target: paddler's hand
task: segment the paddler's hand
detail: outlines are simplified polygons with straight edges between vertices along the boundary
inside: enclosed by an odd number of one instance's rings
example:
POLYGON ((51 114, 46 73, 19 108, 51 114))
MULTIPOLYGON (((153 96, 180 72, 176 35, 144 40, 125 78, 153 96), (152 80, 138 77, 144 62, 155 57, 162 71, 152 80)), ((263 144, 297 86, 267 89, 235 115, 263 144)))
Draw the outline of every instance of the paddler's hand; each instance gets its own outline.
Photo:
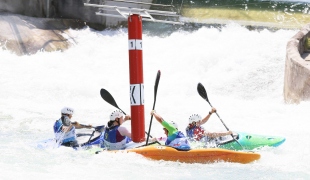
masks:
POLYGON ((213 106, 210 112, 211 112, 211 114, 216 112, 216 110, 213 106))
POLYGON ((154 137, 155 138, 151 138, 150 141, 151 143, 156 141, 158 140, 154 137))
POLYGON ((150 142, 155 142, 158 141, 156 142, 162 141, 166 141, 167 139, 167 137, 154 137, 150 139, 150 142))
POLYGON ((88 128, 88 129, 92 128, 92 125, 87 125, 81 124, 77 122, 72 122, 73 125, 77 128, 88 128))
POLYGON ((156 143, 160 145, 162 144, 158 141, 158 139, 154 137, 155 138, 151 138, 150 141, 150 143, 156 143))
POLYGON ((157 112, 154 110, 152 110, 150 114, 151 115, 153 115, 157 112))
POLYGON ((85 127, 83 128, 86 128, 91 129, 92 127, 92 125, 81 125, 85 127))
POLYGON ((130 115, 126 115, 124 119, 126 121, 127 120, 131 120, 131 116, 130 115))

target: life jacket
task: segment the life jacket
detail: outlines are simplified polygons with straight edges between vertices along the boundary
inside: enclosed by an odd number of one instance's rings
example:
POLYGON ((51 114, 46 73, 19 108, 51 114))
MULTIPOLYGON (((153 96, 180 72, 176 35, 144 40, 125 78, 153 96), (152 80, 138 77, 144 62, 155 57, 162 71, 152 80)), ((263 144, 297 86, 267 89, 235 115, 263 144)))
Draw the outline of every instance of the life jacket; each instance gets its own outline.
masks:
POLYGON ((54 124, 54 132, 56 140, 59 144, 62 144, 70 142, 74 142, 76 141, 76 137, 75 128, 73 125, 69 131, 65 132, 62 131, 63 124, 61 118, 58 121, 57 119, 55 123, 54 124))
POLYGON ((204 133, 205 131, 203 127, 201 126, 195 126, 197 125, 191 126, 190 124, 190 126, 186 128, 186 132, 187 136, 188 137, 194 140, 199 141, 204 137, 205 137, 204 133))
POLYGON ((104 147, 105 147, 109 150, 118 150, 125 149, 126 146, 125 145, 131 141, 131 138, 127 137, 128 136, 123 136, 119 133, 118 128, 121 126, 113 126, 115 127, 107 128, 106 129, 104 133, 104 147))
POLYGON ((190 150, 190 144, 186 137, 184 135, 181 131, 177 131, 177 132, 167 137, 167 139, 165 143, 165 145, 170 146, 179 150, 190 150))

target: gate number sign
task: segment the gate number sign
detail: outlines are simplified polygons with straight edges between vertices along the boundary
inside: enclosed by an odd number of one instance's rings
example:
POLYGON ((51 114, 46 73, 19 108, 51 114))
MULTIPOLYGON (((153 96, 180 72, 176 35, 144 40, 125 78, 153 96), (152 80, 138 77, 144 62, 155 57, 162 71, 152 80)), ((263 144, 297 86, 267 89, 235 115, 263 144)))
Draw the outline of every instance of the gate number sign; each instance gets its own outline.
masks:
POLYGON ((130 87, 130 100, 131 106, 144 105, 144 84, 131 84, 130 87))
POLYGON ((142 40, 136 39, 130 39, 129 38, 128 43, 129 50, 142 50, 142 40))

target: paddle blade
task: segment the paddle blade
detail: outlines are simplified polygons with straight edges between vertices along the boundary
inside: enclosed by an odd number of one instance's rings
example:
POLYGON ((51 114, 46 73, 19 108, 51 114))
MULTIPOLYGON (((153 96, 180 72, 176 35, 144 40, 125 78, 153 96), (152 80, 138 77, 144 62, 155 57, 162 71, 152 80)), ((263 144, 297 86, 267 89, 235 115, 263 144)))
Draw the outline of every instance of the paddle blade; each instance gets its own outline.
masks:
POLYGON ((156 100, 158 86, 161 74, 160 70, 158 70, 158 71, 155 82, 154 89, 154 99, 156 100))
POLYGON ((208 98, 207 93, 204 87, 201 83, 198 83, 197 88, 197 90, 200 96, 208 102, 209 102, 208 98))
POLYGON ((101 97, 108 103, 117 108, 120 109, 116 103, 114 99, 110 93, 106 90, 105 89, 101 89, 100 92, 101 97))

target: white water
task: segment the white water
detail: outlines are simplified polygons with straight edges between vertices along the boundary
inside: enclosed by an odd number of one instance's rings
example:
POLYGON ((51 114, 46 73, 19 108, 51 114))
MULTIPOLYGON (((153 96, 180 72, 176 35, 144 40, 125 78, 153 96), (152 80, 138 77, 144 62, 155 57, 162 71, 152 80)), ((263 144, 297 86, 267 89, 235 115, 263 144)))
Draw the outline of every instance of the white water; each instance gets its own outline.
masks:
MULTIPOLYGON (((310 103, 305 101, 297 105, 285 104, 283 100, 283 88, 286 44, 291 37, 296 34, 297 30, 261 31, 252 31, 235 24, 231 24, 221 30, 210 28, 202 28, 194 32, 175 32, 165 38, 143 34, 146 131, 148 128, 150 117, 149 113, 153 106, 155 77, 158 69, 162 72, 157 95, 156 109, 165 119, 177 121, 180 128, 184 129, 191 114, 198 113, 205 115, 210 109, 210 105, 198 95, 196 87, 200 81, 206 88, 210 102, 217 108, 219 114, 225 123, 231 130, 270 135, 286 136, 286 142, 277 148, 265 148, 259 151, 262 157, 259 161, 248 164, 226 163, 222 162, 211 164, 190 164, 148 160, 136 154, 112 154, 107 152, 96 155, 92 155, 85 152, 75 151, 70 148, 48 149, 37 148, 38 142, 53 137, 52 123, 60 117, 60 109, 64 106, 71 106, 77 111, 72 119, 85 124, 101 125, 106 123, 110 112, 116 109, 101 99, 99 92, 101 88, 106 88, 114 97, 119 107, 130 114, 129 91, 129 74, 127 36, 126 29, 115 31, 105 31, 99 32, 88 29, 71 31, 76 38, 77 45, 64 52, 40 52, 34 55, 19 57, 5 50, 0 50, 0 125, 1 155, 0 159, 1 179, 94 179, 239 179, 310 179, 309 129, 310 103)), ((211 131, 226 130, 220 120, 214 114, 205 127, 211 131)), ((153 119, 152 135, 159 135, 163 133, 160 125, 153 119)))

